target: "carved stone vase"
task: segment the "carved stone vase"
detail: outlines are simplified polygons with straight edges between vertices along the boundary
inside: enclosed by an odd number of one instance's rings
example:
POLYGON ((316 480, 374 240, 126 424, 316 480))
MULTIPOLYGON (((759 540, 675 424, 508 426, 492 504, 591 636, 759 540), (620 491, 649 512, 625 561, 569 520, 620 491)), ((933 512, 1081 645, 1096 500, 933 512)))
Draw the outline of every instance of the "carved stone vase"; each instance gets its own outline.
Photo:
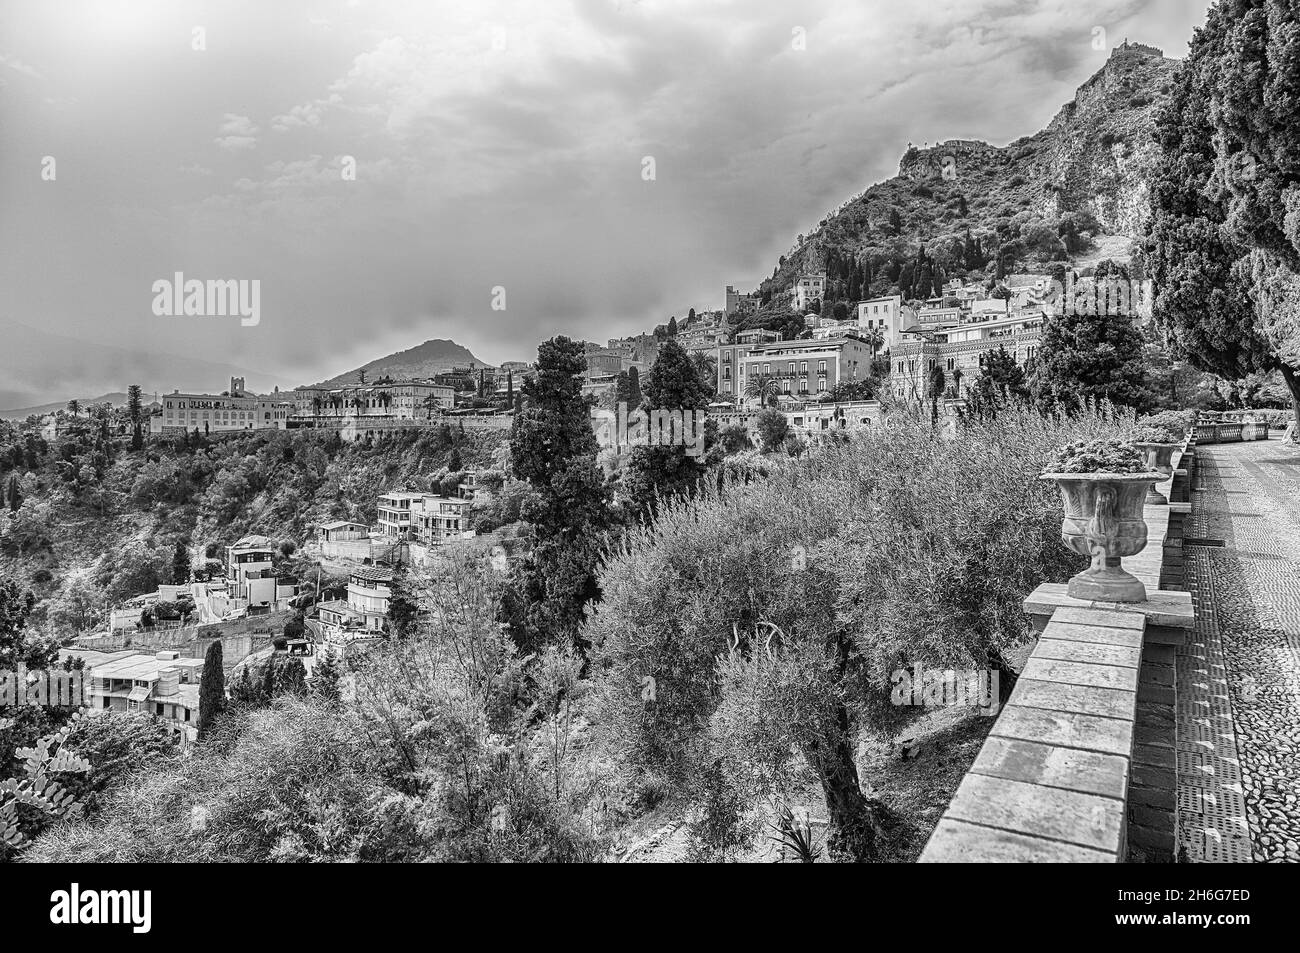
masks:
MULTIPOLYGON (((1171 459, 1173 452, 1179 448, 1182 444, 1168 443, 1136 442, 1135 446, 1145 455, 1147 468, 1162 475, 1159 482, 1172 479, 1173 469, 1171 459)), ((1157 490, 1155 481, 1149 485, 1145 500, 1145 504, 1160 505, 1168 505, 1168 499, 1157 490)))
POLYGON ((1138 554, 1147 543, 1147 527, 1143 517, 1144 497, 1153 481, 1162 477, 1157 471, 1128 474, 1106 473, 1048 473, 1041 478, 1055 480, 1061 491, 1064 507, 1062 541, 1069 550, 1092 558, 1092 565, 1072 578, 1068 585, 1068 595, 1081 600, 1127 603, 1145 602, 1147 597, 1144 583, 1122 568, 1121 558, 1138 554))

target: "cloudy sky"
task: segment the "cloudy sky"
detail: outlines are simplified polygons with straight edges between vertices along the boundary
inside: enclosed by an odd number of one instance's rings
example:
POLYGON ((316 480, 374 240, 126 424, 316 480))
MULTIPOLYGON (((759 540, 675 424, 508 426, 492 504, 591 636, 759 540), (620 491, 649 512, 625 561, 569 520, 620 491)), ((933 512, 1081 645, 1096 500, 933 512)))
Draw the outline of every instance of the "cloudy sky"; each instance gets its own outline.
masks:
MULTIPOLYGON (((94 351, 70 371, 60 362, 79 347, 110 344, 150 356, 181 356, 247 368, 289 385, 315 381, 431 337, 451 337, 488 362, 534 358, 536 341, 558 332, 597 340, 648 328, 690 308, 720 308, 725 284, 753 288, 800 233, 857 190, 894 173, 905 145, 959 137, 1003 143, 1041 128, 1108 54, 1093 48, 1097 27, 1110 47, 1127 37, 1181 56, 1207 5, 1196 0, 799 0, 552 0, 510 3, 370 0, 157 0, 0 0, 0 331, 5 339, 37 328, 21 360, 0 358, 0 401, 96 387, 94 351), (256 328, 231 317, 155 316, 152 284, 179 271, 189 278, 260 279, 262 315, 256 328), (505 288, 505 311, 492 309, 494 288, 505 288), (643 178, 646 156, 654 158, 654 179, 643 178)), ((221 380, 166 381, 154 385, 220 390, 221 380)))

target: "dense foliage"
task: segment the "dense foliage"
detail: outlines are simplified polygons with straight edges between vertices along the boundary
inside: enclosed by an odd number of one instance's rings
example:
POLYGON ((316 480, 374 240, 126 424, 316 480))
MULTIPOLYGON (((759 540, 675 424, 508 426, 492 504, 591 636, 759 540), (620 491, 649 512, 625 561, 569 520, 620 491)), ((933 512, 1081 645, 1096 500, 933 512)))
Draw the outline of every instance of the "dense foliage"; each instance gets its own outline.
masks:
POLYGON ((696 804, 718 844, 734 850, 737 831, 752 830, 742 815, 765 798, 788 790, 799 774, 812 774, 824 793, 837 855, 866 859, 877 855, 889 829, 889 811, 863 791, 852 755, 859 732, 890 732, 914 714, 889 702, 890 674, 919 661, 937 666, 1006 669, 1005 653, 1028 636, 1020 601, 1038 582, 1067 575, 1074 559, 1059 543, 1059 499, 1037 478, 1043 458, 1068 439, 1118 433, 1120 421, 1099 416, 1047 417, 1011 406, 992 423, 969 421, 950 440, 922 419, 777 468, 764 479, 727 481, 696 498, 662 506, 656 523, 632 530, 601 572, 602 599, 586 625, 596 661, 599 723, 631 791, 672 791, 696 804))

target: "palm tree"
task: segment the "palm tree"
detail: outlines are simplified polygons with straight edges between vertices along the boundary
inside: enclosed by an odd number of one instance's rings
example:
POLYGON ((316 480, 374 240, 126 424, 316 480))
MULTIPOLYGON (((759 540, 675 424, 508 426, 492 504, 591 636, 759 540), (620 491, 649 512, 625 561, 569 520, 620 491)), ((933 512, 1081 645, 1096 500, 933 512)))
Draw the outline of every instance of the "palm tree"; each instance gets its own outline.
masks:
POLYGON ((72 414, 74 418, 78 416, 80 409, 80 404, 77 399, 68 400, 67 407, 68 412, 72 414))
POLYGON ((879 350, 885 344, 885 337, 881 329, 873 327, 868 329, 860 335, 863 341, 871 346, 873 358, 875 357, 879 350))
POLYGON ((755 374, 747 382, 745 393, 747 397, 759 397, 760 406, 767 406, 770 400, 771 406, 776 406, 779 392, 779 379, 772 374, 755 374))

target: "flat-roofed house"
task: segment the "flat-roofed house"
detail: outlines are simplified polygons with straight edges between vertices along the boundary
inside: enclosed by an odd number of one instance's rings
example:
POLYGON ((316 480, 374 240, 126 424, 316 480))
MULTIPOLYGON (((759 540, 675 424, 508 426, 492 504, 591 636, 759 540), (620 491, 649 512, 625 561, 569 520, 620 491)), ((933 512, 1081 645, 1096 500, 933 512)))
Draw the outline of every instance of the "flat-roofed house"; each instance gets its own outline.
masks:
POLYGON ((197 727, 199 703, 199 689, 204 663, 203 659, 183 658, 175 651, 160 651, 153 655, 135 654, 112 658, 99 664, 88 664, 90 679, 88 706, 92 711, 136 711, 150 714, 177 730, 185 731, 192 741, 191 731, 197 727))
POLYGON ((392 491, 378 497, 378 517, 381 534, 394 537, 407 535, 413 529, 413 510, 417 509, 424 494, 414 492, 392 491))
POLYGON ((392 593, 393 571, 382 567, 364 566, 350 569, 346 600, 335 600, 319 603, 317 607, 320 622, 335 639, 377 634, 383 630, 392 593))

